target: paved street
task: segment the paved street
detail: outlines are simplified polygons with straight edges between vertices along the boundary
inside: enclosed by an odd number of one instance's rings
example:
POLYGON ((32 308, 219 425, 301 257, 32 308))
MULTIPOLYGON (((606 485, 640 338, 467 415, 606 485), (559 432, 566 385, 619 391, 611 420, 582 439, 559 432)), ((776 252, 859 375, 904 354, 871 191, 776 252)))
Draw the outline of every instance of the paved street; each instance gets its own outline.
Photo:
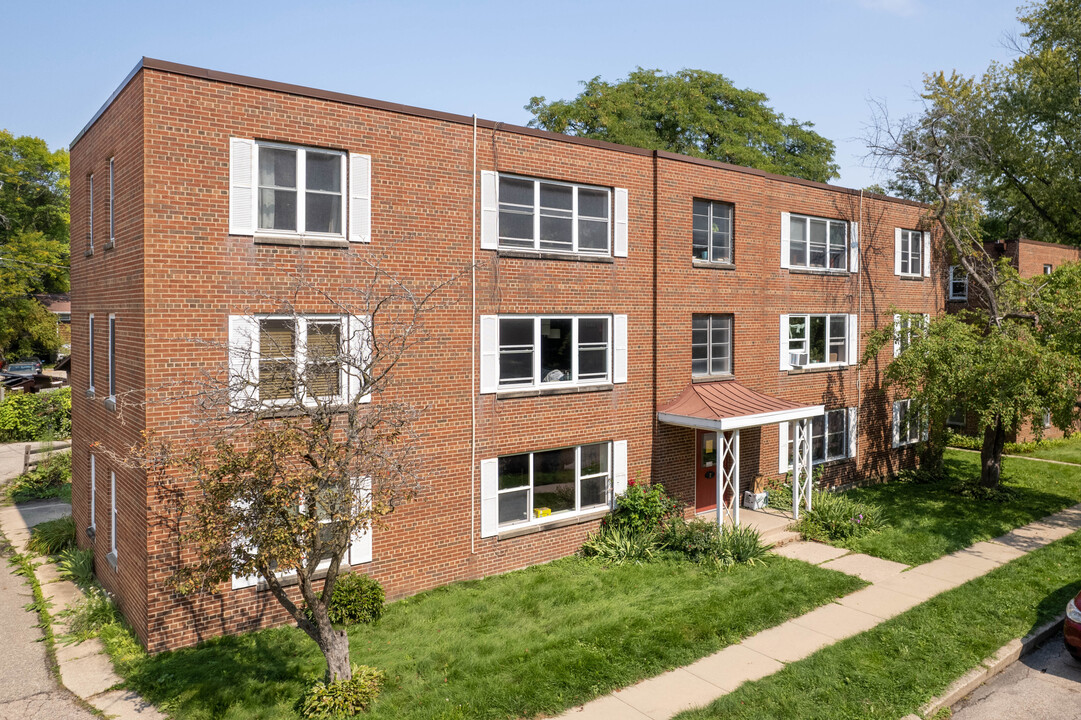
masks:
POLYGON ((1013 720, 1019 718, 1030 720, 1081 720, 1081 664, 1074 660, 1065 649, 1060 631, 1034 653, 1012 664, 1009 668, 986 683, 964 700, 954 706, 952 720, 1013 720))

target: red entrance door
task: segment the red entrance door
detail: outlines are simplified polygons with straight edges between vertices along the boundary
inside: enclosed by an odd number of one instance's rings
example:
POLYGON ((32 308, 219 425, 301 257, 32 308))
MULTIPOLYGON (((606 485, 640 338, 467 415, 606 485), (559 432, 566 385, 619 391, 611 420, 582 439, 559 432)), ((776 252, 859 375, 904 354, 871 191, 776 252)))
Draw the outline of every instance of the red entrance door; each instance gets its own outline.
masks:
POLYGON ((696 477, 696 499, 695 504, 696 512, 703 512, 716 509, 717 457, 718 457, 717 436, 716 432, 697 430, 696 477))

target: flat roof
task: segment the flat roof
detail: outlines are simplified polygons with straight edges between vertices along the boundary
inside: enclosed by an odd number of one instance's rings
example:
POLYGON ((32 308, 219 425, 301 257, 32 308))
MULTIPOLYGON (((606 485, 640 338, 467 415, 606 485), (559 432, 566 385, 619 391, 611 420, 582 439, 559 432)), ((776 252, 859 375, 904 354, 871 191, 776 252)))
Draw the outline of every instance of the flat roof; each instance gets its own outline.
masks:
MULTIPOLYGON (((153 70, 259 89, 437 120, 445 122, 473 126, 474 117, 433 110, 330 91, 218 71, 161 60, 143 57, 72 141, 71 148, 84 136, 141 69, 153 70)), ((507 132, 642 156, 651 156, 762 177, 766 179, 812 187, 917 207, 928 207, 924 203, 865 192, 861 190, 772 173, 752 168, 660 150, 652 150, 477 118, 476 126, 495 131, 507 132)))

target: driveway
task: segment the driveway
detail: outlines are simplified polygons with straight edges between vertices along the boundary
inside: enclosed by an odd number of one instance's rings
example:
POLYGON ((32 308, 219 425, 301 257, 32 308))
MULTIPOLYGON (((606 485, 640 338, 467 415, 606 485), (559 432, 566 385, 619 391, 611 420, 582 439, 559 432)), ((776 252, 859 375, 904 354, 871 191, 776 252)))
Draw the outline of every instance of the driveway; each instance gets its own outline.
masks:
POLYGON ((1002 673, 994 677, 953 707, 953 720, 992 720, 1022 718, 1029 720, 1081 720, 1081 664, 1074 660, 1065 649, 1060 631, 1033 653, 1014 663, 1002 673))

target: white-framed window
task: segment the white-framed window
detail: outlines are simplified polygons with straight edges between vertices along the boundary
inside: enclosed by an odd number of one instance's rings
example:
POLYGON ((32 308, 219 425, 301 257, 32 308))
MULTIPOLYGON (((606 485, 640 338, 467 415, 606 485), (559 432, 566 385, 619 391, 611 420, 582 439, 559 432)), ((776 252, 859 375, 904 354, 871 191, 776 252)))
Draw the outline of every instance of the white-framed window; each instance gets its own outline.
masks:
MULTIPOLYGON (((857 456, 857 437, 858 411, 856 407, 828 410, 821 416, 810 418, 811 446, 811 458, 813 466, 857 456)), ((793 441, 788 422, 779 424, 780 473, 791 471, 791 466, 794 456, 793 441)))
POLYGON ((930 321, 930 314, 894 314, 894 357, 899 356, 911 343, 914 335, 925 335, 930 321))
POLYGON ((115 157, 110 157, 108 162, 109 170, 109 243, 115 243, 115 237, 115 157))
POLYGON ((108 318, 108 372, 109 376, 108 385, 108 391, 109 399, 115 401, 116 391, 116 318, 115 314, 110 314, 108 318))
POLYGON ((90 495, 90 521, 89 526, 92 530, 96 530, 96 459, 94 453, 89 453, 90 467, 89 475, 90 495))
POLYGON ((733 259, 733 214, 734 208, 732 204, 694 198, 693 203, 692 252, 694 259, 712 262, 731 263, 733 259))
POLYGON ((914 407, 910 399, 906 399, 893 402, 893 447, 899 447, 914 444, 926 439, 928 431, 926 421, 918 407, 914 407))
POLYGON ((923 232, 904 229, 898 229, 895 239, 899 246, 896 250, 899 259, 898 274, 904 276, 922 276, 923 268, 923 232))
POLYGON ((1048 275, 1053 273, 1053 264, 1043 264, 1043 274, 1048 275))
POLYGON ((732 315, 722 314, 692 314, 692 376, 727 375, 732 374, 732 315))
POLYGON ((116 482, 116 476, 115 471, 110 471, 110 554, 114 563, 116 562, 118 556, 117 547, 117 520, 118 514, 117 505, 116 482))
POLYGON ((88 230, 87 237, 90 251, 94 250, 94 174, 90 173, 87 178, 88 182, 88 230))
POLYGON ((92 312, 88 317, 88 343, 87 347, 88 353, 87 357, 88 379, 88 384, 87 391, 92 394, 95 390, 94 346, 95 340, 95 317, 92 312))
POLYGON ((1050 428, 1052 424, 1052 417, 1050 409, 1044 409, 1042 415, 1042 425, 1044 429, 1050 428))
POLYGON ((855 362, 856 316, 843 314, 791 314, 782 316, 782 346, 786 351, 783 369, 850 364, 855 362), (851 336, 854 342, 849 342, 851 336))
POLYGON ((839 220, 827 219, 793 214, 788 217, 789 227, 788 267, 792 268, 848 270, 848 222, 839 220))
POLYGON ((554 387, 561 384, 576 385, 611 382, 611 315, 592 316, 500 316, 499 321, 499 388, 542 387, 554 387))
POLYGON ((965 407, 959 407, 952 411, 946 420, 946 425, 950 428, 963 430, 966 427, 967 415, 965 407))
POLYGON ((611 245, 611 190, 607 188, 500 174, 498 188, 499 226, 498 236, 499 246, 504 248, 573 253, 609 254, 611 245))
POLYGON ((339 151, 256 141, 257 217, 257 230, 277 234, 322 235, 341 238, 344 234, 346 203, 344 197, 346 170, 346 153, 339 151))
POLYGON ((603 442, 592 444, 498 457, 498 523, 500 528, 533 522, 543 522, 550 518, 607 507, 611 504, 612 481, 611 442, 603 442))
POLYGON ((949 267, 948 290, 948 299, 952 301, 967 301, 968 297, 968 275, 961 265, 952 265, 949 267))

